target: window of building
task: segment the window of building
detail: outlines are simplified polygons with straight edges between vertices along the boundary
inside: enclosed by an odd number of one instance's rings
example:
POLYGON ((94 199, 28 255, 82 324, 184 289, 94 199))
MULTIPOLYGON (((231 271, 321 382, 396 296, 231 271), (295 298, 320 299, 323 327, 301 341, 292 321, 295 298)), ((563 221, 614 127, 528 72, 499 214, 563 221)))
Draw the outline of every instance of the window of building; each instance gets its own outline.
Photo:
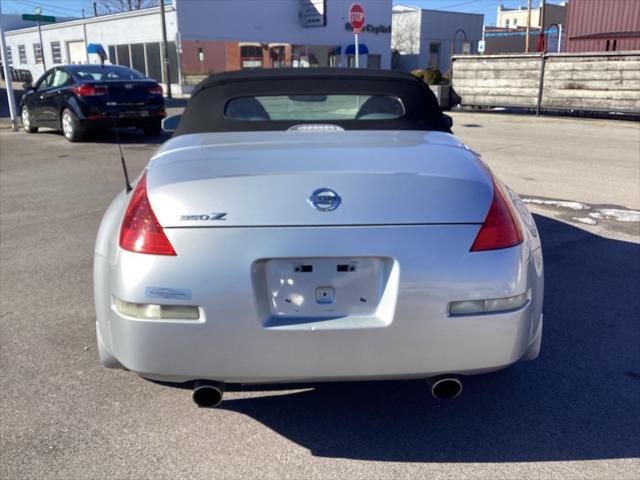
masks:
POLYGON ((18 49, 19 59, 20 64, 27 64, 27 58, 25 45, 18 45, 18 49))
POLYGON ((286 66, 286 53, 284 45, 269 45, 269 55, 271 62, 271 68, 281 68, 286 66))
POLYGON ((515 18, 513 20, 513 28, 517 28, 518 20, 519 19, 515 18))
POLYGON ((131 68, 145 74, 146 70, 146 66, 144 48, 144 44, 141 43, 137 44, 131 44, 131 68))
POLYGON ((240 48, 241 68, 258 68, 262 67, 262 47, 259 45, 242 45, 240 48))
POLYGON ((43 63, 42 46, 40 43, 37 43, 33 44, 33 49, 35 61, 37 63, 43 63))
POLYGON ((108 47, 107 46, 109 62, 112 64, 117 64, 116 51, 116 49, 114 45, 110 45, 108 47))
POLYGON ((613 45, 612 50, 615 51, 617 50, 617 39, 614 39, 613 41, 613 45))
POLYGON ((170 67, 171 67, 169 72, 170 78, 170 82, 174 84, 179 83, 179 72, 178 68, 179 62, 177 48, 176 43, 172 41, 167 42, 168 52, 168 59, 170 67))
POLYGON ((12 55, 11 46, 7 45, 6 48, 7 61, 8 65, 12 65, 13 64, 12 55))
POLYGON ((61 64, 62 62, 62 57, 61 53, 60 42, 56 41, 51 43, 52 60, 54 64, 61 64))
POLYGON ((429 52, 429 67, 434 68, 439 68, 440 62, 440 49, 441 43, 430 43, 429 52))
POLYGON ((161 83, 162 81, 162 74, 161 51, 159 43, 149 43, 145 44, 147 61, 148 70, 147 71, 147 76, 161 83))
POLYGON ((509 28, 510 24, 510 20, 508 19, 506 19, 505 23, 505 27, 508 28, 509 28))
POLYGON ((374 69, 380 69, 381 67, 381 55, 379 54, 371 54, 367 55, 367 68, 374 69))
POLYGON ((130 61, 129 48, 129 44, 123 45, 116 45, 118 64, 129 67, 131 66, 130 61))

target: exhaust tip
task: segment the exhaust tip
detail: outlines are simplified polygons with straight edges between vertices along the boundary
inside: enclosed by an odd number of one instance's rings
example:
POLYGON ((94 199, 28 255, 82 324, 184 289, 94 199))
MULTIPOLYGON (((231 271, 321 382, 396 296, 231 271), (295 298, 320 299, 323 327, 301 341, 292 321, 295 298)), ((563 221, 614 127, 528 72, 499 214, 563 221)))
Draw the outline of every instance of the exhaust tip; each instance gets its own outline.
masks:
POLYGON ((222 402, 224 391, 224 384, 216 382, 198 380, 195 384, 192 396, 193 400, 199 407, 210 408, 218 406, 222 402))
POLYGON ((433 397, 439 400, 449 400, 458 397, 462 392, 462 383, 456 376, 450 376, 446 377, 442 377, 434 380, 431 387, 431 392, 433 397))

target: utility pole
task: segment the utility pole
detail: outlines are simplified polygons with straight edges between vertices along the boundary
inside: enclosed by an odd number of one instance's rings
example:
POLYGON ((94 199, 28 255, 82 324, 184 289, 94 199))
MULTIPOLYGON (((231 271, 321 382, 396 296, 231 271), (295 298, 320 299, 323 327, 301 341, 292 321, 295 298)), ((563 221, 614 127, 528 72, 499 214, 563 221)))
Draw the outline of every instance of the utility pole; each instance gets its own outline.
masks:
POLYGON ((166 28, 165 11, 164 0, 160 0, 160 10, 162 29, 163 58, 164 70, 164 75, 166 80, 167 88, 167 98, 172 98, 171 85, 170 70, 169 65, 168 46, 166 28))
POLYGON ((531 14, 532 0, 528 0, 527 25, 526 23, 526 27, 525 46, 525 53, 529 53, 529 46, 530 40, 529 38, 530 34, 531 14))
POLYGON ((12 79, 9 63, 7 60, 7 53, 4 34, 4 31, 0 23, 0 41, 2 64, 6 87, 7 99, 9 107, 12 127, 13 132, 18 131, 17 122, 17 116, 16 111, 15 98, 13 90, 12 79))
POLYGON ((542 54, 546 53, 547 47, 546 49, 547 44, 545 32, 545 0, 541 0, 541 8, 540 19, 541 25, 540 23, 541 32, 540 30, 543 40, 543 47, 542 54))

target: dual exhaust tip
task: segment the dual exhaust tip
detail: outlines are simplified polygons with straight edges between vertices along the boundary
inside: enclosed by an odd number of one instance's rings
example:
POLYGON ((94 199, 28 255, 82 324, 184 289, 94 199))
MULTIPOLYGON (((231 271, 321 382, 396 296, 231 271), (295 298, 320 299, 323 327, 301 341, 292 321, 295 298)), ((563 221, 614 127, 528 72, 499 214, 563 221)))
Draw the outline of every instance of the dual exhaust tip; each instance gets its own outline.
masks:
POLYGON ((212 408, 218 406, 222 401, 225 389, 224 383, 205 380, 196 380, 192 396, 193 400, 199 407, 212 408))
MULTIPOLYGON (((225 389, 225 383, 206 380, 197 380, 195 383, 192 396, 193 400, 199 407, 208 408, 212 408, 218 406, 222 401, 225 389)), ((462 383, 457 376, 440 376, 428 379, 432 396, 438 400, 447 400, 457 398, 462 392, 462 383)))

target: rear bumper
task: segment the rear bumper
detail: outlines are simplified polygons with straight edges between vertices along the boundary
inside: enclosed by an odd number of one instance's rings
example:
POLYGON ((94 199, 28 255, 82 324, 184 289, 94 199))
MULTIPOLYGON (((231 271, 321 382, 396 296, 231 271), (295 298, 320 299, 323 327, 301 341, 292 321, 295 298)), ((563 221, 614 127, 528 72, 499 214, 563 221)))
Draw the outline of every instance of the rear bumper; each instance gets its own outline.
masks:
POLYGON ((155 116, 136 117, 120 118, 112 119, 107 117, 99 118, 86 118, 78 121, 79 125, 82 130, 103 129, 113 128, 115 119, 115 126, 124 128, 129 127, 143 128, 147 126, 151 126, 156 125, 161 122, 165 115, 153 115, 155 116))
POLYGON ((492 252, 468 253, 469 238, 474 239, 478 226, 462 226, 301 228, 217 229, 170 229, 166 231, 179 256, 171 258, 140 255, 116 249, 112 260, 95 255, 95 287, 98 329, 105 366, 121 366, 152 379, 175 382, 202 378, 234 383, 273 383, 429 377, 443 373, 473 374, 496 370, 515 363, 526 354, 540 330, 542 299, 542 261, 540 252, 530 252, 525 245, 492 252), (365 256, 392 258, 398 278, 384 290, 388 301, 377 315, 386 321, 338 324, 335 328, 272 328, 267 320, 255 276, 256 265, 264 258, 355 257, 365 256), (191 301, 167 300, 160 303, 195 304, 201 307, 205 318, 192 322, 138 320, 120 315, 111 305, 114 296, 130 302, 155 303, 144 294, 148 286, 188 289, 191 301), (449 301, 511 296, 531 289, 531 301, 518 310, 498 314, 452 317, 447 314, 449 301))

